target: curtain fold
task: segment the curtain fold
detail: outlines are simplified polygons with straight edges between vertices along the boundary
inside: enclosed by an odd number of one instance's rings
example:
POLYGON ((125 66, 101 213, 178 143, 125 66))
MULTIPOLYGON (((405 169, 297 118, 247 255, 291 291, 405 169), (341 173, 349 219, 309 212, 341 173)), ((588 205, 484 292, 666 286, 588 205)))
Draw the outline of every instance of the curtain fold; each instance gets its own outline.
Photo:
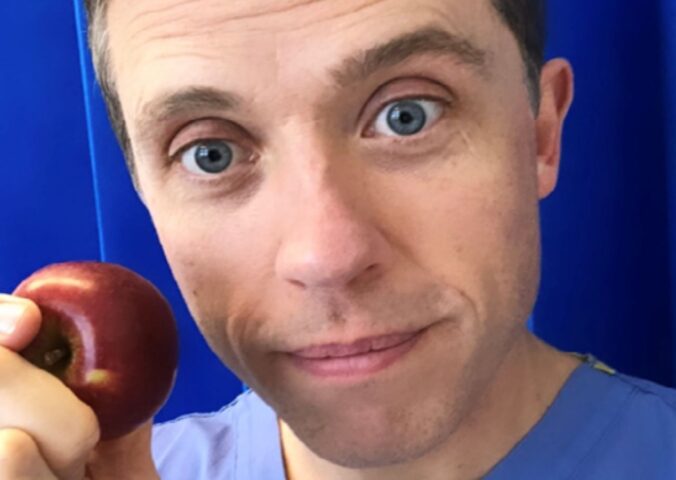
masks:
POLYGON ((672 370, 674 374, 671 381, 676 385, 676 311, 674 307, 676 296, 676 0, 662 0, 662 34, 665 96, 665 120, 664 125, 666 148, 668 199, 669 206, 668 213, 669 236, 670 296, 670 311, 672 350, 672 370))

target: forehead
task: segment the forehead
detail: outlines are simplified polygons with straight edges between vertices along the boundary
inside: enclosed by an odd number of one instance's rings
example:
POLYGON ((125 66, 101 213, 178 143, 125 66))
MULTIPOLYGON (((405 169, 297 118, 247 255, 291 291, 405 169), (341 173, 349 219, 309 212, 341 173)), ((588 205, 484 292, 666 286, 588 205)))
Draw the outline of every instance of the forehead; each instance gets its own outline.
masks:
POLYGON ((505 30, 488 1, 465 0, 150 0, 112 0, 108 13, 109 42, 112 72, 121 98, 132 97, 137 108, 153 91, 177 89, 186 84, 212 86, 215 81, 231 90, 246 89, 250 92, 269 90, 272 81, 280 90, 285 86, 299 86, 300 79, 310 82, 356 51, 363 50, 407 32, 430 26, 446 30, 489 52, 504 41, 505 30))
POLYGON ((190 28, 183 33, 193 33, 198 29, 204 31, 225 27, 239 31, 262 29, 267 32, 279 32, 300 30, 305 26, 343 20, 348 23, 360 18, 366 19, 372 17, 385 20, 390 16, 402 13, 412 19, 421 13, 426 14, 430 13, 452 23, 461 15, 466 21, 470 15, 478 13, 480 17, 494 11, 488 0, 177 0, 109 0, 108 18, 113 21, 122 20, 122 24, 134 30, 152 30, 158 33, 169 31, 177 21, 190 28))

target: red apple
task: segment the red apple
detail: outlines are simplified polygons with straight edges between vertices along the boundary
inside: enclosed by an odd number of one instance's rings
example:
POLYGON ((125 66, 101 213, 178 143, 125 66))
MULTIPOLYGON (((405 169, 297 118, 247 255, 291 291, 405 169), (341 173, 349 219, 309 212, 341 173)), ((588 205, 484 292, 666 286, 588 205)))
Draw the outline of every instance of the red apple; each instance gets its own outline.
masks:
POLYGON ((115 264, 98 262, 68 262, 50 265, 37 271, 21 283, 15 291, 15 295, 33 300, 39 306, 42 316, 42 326, 36 338, 21 354, 27 360, 57 376, 84 402, 92 408, 98 417, 102 440, 116 438, 132 431, 151 418, 165 402, 174 384, 178 360, 178 336, 176 324, 169 303, 150 282, 128 269, 115 264))

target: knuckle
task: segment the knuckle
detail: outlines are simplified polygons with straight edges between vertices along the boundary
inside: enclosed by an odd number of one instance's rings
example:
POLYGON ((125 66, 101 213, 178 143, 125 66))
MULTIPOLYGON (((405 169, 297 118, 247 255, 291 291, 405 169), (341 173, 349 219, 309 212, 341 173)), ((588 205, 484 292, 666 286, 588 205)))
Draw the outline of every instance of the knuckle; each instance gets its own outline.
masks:
MULTIPOLYGON (((81 464, 98 443, 99 431, 97 419, 91 408, 81 402, 70 392, 64 395, 57 395, 63 391, 59 390, 50 396, 53 401, 40 405, 34 405, 20 411, 16 408, 8 413, 4 421, 0 421, 0 472, 21 465, 30 464, 28 458, 40 458, 56 471, 69 471, 73 465, 81 464), (52 413, 44 414, 45 410, 52 413)), ((5 479, 0 473, 0 479, 5 479)))
POLYGON ((90 451, 95 447, 99 440, 100 435, 98 421, 96 416, 91 408, 84 404, 79 404, 74 413, 74 417, 75 421, 71 421, 69 430, 63 446, 62 451, 70 452, 71 457, 68 461, 82 456, 90 451))
POLYGON ((81 412, 80 442, 83 448, 88 450, 93 448, 99 441, 100 437, 100 431, 97 417, 94 412, 89 406, 82 404, 81 412))
POLYGON ((39 456, 39 450, 31 436, 21 430, 17 429, 0 429, 0 464, 4 468, 8 465, 16 463, 22 463, 29 459, 39 456))
POLYGON ((44 463, 55 471, 69 472, 75 466, 82 464, 97 444, 100 437, 98 421, 94 411, 80 399, 57 378, 30 365, 24 365, 18 355, 0 347, 0 480, 14 477, 14 473, 31 465, 44 463))
POLYGON ((73 421, 68 429, 57 442, 54 437, 44 439, 44 450, 49 463, 56 471, 66 471, 71 469, 75 465, 82 463, 91 453, 98 442, 99 433, 97 424, 89 421, 83 422, 81 417, 73 421))
POLYGON ((39 444, 44 455, 45 461, 60 477, 71 478, 72 474, 67 472, 74 472, 79 470, 94 449, 99 440, 99 431, 97 419, 92 410, 88 406, 78 403, 67 408, 68 413, 67 417, 62 417, 50 427, 50 431, 41 435, 39 444))

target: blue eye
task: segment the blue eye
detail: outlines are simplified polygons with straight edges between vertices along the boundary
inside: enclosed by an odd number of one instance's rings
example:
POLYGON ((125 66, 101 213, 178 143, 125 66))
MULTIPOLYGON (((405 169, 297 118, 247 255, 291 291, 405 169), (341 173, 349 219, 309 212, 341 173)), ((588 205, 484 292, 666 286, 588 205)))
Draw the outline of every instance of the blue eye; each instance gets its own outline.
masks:
POLYGON ((185 168, 192 173, 204 175, 221 173, 227 169, 231 164, 235 153, 232 145, 226 141, 220 140, 211 140, 198 143, 184 151, 181 155, 181 161, 185 168))
POLYGON ((374 129, 376 133, 388 136, 411 136, 421 132, 424 128, 438 119, 442 115, 443 108, 437 101, 417 99, 412 99, 408 100, 401 100, 388 104, 378 115, 376 119, 374 129))

